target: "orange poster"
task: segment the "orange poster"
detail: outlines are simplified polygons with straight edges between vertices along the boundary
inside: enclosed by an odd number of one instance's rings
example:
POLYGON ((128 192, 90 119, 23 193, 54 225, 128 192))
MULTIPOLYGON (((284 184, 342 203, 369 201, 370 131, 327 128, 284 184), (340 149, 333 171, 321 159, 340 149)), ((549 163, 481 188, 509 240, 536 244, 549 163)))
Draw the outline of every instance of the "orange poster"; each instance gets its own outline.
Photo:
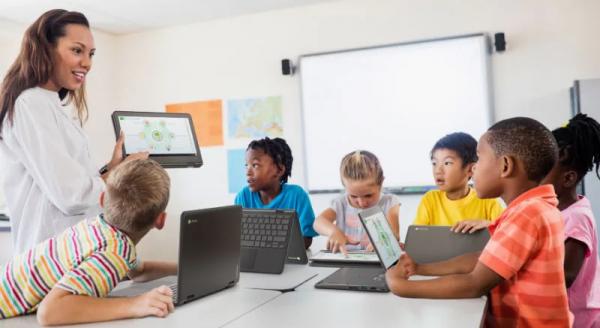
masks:
POLYGON ((223 125, 222 104, 222 100, 211 100, 207 101, 201 101, 185 103, 171 104, 166 105, 166 112, 175 113, 188 113, 191 115, 195 129, 196 136, 201 147, 202 146, 219 146, 224 144, 223 125))

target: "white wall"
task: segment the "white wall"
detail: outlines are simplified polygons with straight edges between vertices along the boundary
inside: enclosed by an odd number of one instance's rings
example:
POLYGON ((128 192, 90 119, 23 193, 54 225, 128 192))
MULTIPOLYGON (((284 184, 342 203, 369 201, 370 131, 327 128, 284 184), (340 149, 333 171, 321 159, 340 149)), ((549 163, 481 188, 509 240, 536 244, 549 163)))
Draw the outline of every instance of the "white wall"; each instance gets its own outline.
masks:
MULTIPOLYGON (((124 36, 117 39, 118 60, 116 98, 118 108, 142 110, 163 110, 164 103, 219 98, 232 98, 277 95, 283 96, 285 135, 294 152, 296 165, 294 172, 295 181, 303 181, 301 129, 298 78, 280 75, 279 61, 283 58, 294 58, 303 54, 477 32, 506 32, 508 49, 505 53, 492 56, 496 117, 500 119, 518 115, 531 116, 552 127, 562 124, 569 116, 568 88, 574 79, 600 76, 600 43, 594 41, 600 25, 594 13, 600 12, 600 4, 596 1, 474 1, 427 1, 343 1, 226 19, 124 36)), ((202 151, 207 164, 198 170, 171 170, 173 185, 169 222, 165 233, 152 233, 141 245, 141 255, 174 258, 176 253, 177 218, 181 210, 228 203, 231 199, 222 180, 226 175, 226 163, 223 148, 207 148, 202 151)), ((415 214, 418 196, 404 196, 401 226, 406 227, 415 214)), ((331 195, 312 196, 316 213, 325 208, 331 195)), ((402 170, 388 167, 383 170, 402 170)))
MULTIPOLYGON (((497 120, 518 115, 532 116, 551 127, 561 125, 569 116, 568 88, 574 79, 600 77, 600 43, 596 42, 600 24, 595 13, 600 12, 600 2, 593 0, 570 1, 566 0, 543 1, 493 0, 414 1, 400 0, 348 0, 219 20, 117 37, 96 35, 98 54, 93 72, 90 77, 91 118, 87 127, 95 159, 105 159, 111 148, 113 135, 109 115, 114 109, 150 110, 162 111, 167 103, 219 98, 223 99, 279 95, 283 97, 285 135, 295 154, 294 182, 303 181, 299 91, 298 78, 280 75, 280 60, 310 53, 478 32, 506 32, 508 49, 505 53, 492 56, 497 120)), ((223 146, 202 149, 206 165, 199 169, 169 170, 173 181, 168 224, 164 232, 153 232, 140 244, 140 254, 146 258, 175 259, 177 252, 178 217, 182 210, 230 203, 234 196, 227 194, 225 153, 223 146)), ((418 200, 417 196, 403 196, 402 224, 405 228, 413 218, 418 200)), ((325 208, 331 195, 312 197, 316 213, 325 208)), ((403 170, 387 167, 383 170, 403 170)))

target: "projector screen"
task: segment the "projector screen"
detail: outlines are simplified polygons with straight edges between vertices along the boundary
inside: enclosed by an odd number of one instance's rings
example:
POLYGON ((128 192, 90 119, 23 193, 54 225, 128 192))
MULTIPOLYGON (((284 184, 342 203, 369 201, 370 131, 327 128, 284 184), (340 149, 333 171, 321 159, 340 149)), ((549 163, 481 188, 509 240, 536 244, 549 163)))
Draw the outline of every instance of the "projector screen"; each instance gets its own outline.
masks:
POLYGON ((342 190, 339 173, 340 161, 345 154, 358 149, 368 150, 377 155, 382 165, 385 177, 384 186, 401 192, 422 192, 434 185, 431 169, 430 150, 437 140, 449 133, 461 131, 471 134, 477 141, 493 120, 488 38, 483 34, 472 35, 302 56, 299 63, 301 84, 306 178, 306 186, 312 193, 342 190))

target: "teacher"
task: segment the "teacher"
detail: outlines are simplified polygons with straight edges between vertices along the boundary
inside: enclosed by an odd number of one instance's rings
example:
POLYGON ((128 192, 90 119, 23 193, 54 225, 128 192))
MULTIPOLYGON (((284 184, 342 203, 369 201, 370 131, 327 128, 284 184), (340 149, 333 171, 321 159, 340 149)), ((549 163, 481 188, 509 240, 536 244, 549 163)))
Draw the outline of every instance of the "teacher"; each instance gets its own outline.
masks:
MULTIPOLYGON (((87 108, 85 92, 85 79, 91 68, 95 47, 88 21, 82 13, 56 9, 43 14, 25 31, 19 55, 6 74, 0 88, 0 169, 5 178, 3 186, 7 207, 10 214, 14 254, 19 254, 46 239, 56 235, 85 217, 98 214, 100 210, 98 202, 108 172, 123 160, 122 150, 123 136, 118 140, 109 163, 99 171, 91 162, 87 138, 81 126, 87 118, 87 108)), ((148 153, 140 153, 127 157, 132 159, 148 157, 148 153)))

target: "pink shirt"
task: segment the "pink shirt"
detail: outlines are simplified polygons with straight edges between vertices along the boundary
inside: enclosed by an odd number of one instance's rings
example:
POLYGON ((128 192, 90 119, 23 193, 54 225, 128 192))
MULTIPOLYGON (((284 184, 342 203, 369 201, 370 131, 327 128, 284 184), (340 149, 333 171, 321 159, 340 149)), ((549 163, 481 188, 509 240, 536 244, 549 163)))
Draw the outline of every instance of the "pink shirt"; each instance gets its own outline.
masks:
POLYGON ((596 226, 590 202, 584 196, 580 196, 578 201, 562 211, 565 222, 565 240, 571 238, 579 241, 585 244, 587 248, 584 261, 577 277, 571 286, 568 290, 569 304, 570 310, 575 315, 574 327, 600 327, 600 270, 598 252, 598 238, 596 232, 596 226))

